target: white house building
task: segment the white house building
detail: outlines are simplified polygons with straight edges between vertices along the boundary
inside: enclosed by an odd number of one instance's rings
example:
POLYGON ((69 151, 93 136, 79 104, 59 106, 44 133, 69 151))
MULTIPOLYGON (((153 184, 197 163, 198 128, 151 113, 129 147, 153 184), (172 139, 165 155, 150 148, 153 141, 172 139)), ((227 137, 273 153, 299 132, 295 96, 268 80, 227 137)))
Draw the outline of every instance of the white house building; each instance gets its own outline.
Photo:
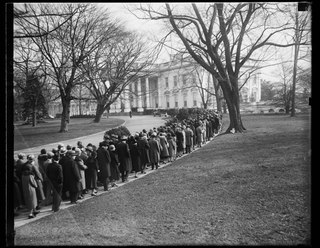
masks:
MULTIPOLYGON (((212 75, 198 65, 189 61, 182 60, 175 56, 168 62, 154 65, 153 73, 146 77, 139 78, 136 82, 129 84, 118 100, 111 105, 109 112, 110 114, 114 113, 127 112, 134 109, 138 112, 142 112, 146 109, 161 109, 182 108, 203 107, 203 103, 200 92, 201 87, 206 89, 202 96, 208 99, 208 109, 216 109, 216 97, 206 92, 214 92, 212 75)), ((256 75, 250 77, 245 85, 241 88, 240 97, 242 102, 259 102, 261 98, 261 76, 258 72, 256 75)), ((96 108, 96 102, 93 100, 82 100, 80 105, 80 101, 71 101, 70 116, 74 115, 85 114, 90 115, 95 114, 96 108)), ((50 105, 48 111, 50 115, 54 116, 58 113, 62 113, 62 108, 61 103, 55 102, 50 105)), ((238 84, 241 85, 244 80, 240 79, 238 84)))

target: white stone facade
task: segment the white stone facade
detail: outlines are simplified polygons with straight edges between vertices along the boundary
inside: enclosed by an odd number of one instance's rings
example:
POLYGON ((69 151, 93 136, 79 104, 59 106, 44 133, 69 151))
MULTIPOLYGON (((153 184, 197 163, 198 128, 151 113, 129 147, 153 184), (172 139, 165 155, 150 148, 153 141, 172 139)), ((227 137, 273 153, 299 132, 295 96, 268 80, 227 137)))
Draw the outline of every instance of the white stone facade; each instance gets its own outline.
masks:
MULTIPOLYGON (((197 86, 201 84, 211 92, 214 92, 212 80, 212 76, 200 66, 196 67, 194 64, 187 62, 181 62, 181 60, 173 60, 173 61, 153 66, 155 71, 147 77, 141 78, 127 86, 125 90, 117 101, 110 106, 110 113, 118 113, 122 112, 126 113, 133 109, 138 112, 142 112, 146 109, 163 109, 182 108, 203 107, 201 95, 197 86)), ((251 76, 248 81, 241 89, 240 94, 242 102, 259 102, 261 97, 261 82, 260 73, 255 76, 251 76)), ((88 115, 94 115, 96 110, 96 104, 94 100, 81 100, 81 114, 88 115)), ((62 113, 62 107, 60 103, 56 102, 49 107, 49 114, 54 116, 58 113, 62 113)), ((79 101, 72 101, 70 111, 71 116, 80 114, 79 101)), ((216 100, 214 96, 210 96, 208 107, 210 109, 216 109, 216 100)), ((243 80, 239 80, 239 86, 242 84, 243 80)), ((204 97, 208 96, 205 90, 204 97)))

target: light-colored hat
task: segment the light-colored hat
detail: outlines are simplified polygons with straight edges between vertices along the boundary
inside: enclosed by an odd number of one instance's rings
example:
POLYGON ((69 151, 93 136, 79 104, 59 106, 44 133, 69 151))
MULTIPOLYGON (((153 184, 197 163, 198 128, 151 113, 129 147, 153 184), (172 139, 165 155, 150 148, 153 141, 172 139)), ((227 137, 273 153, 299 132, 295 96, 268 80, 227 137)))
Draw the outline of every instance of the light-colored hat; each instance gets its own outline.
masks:
POLYGON ((67 150, 63 147, 62 147, 59 152, 61 153, 59 154, 63 154, 66 153, 67 150))
POLYGON ((81 151, 80 148, 75 148, 75 150, 74 150, 76 153, 76 155, 80 155, 81 151))
POLYGON ((116 149, 114 145, 110 145, 109 148, 110 151, 115 151, 116 149))
POLYGON ((35 160, 35 156, 33 154, 29 154, 27 157, 28 160, 33 160, 34 161, 35 160))
POLYGON ((87 151, 91 151, 92 152, 93 151, 93 147, 91 146, 87 146, 86 149, 87 151))

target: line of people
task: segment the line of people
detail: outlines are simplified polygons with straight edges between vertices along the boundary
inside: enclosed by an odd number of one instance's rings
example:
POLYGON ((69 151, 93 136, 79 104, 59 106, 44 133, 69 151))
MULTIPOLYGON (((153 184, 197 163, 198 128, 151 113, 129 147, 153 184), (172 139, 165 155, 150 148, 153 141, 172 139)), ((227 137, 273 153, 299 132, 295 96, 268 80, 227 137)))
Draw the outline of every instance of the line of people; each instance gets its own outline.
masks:
POLYGON ((28 155, 25 159, 25 154, 18 154, 18 159, 15 163, 14 170, 14 184, 15 208, 16 212, 24 206, 28 209, 28 218, 33 218, 39 213, 42 206, 52 205, 52 211, 56 212, 60 210, 61 201, 68 201, 72 204, 77 204, 86 194, 97 195, 99 183, 106 192, 112 187, 117 187, 117 181, 127 182, 130 173, 134 173, 136 179, 139 173, 145 174, 148 166, 151 170, 158 169, 161 165, 172 161, 186 153, 193 151, 196 147, 200 147, 215 136, 219 131, 219 126, 210 126, 210 122, 205 118, 201 120, 188 119, 182 122, 173 123, 146 131, 145 129, 130 136, 105 135, 98 147, 90 143, 85 148, 80 140, 75 146, 60 144, 51 151, 41 150, 37 158, 33 155, 28 155))

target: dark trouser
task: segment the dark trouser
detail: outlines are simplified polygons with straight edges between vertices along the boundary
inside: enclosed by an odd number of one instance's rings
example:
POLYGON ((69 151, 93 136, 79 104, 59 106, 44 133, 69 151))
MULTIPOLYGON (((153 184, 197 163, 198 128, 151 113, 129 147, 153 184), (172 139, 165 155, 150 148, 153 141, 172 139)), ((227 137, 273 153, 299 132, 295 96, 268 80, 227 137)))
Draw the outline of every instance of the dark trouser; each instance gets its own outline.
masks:
POLYGON ((102 178, 101 180, 103 184, 104 190, 108 190, 108 186, 110 181, 109 178, 102 178))
POLYGON ((129 173, 128 169, 127 171, 123 171, 121 174, 122 178, 122 182, 123 182, 128 179, 129 173))
POLYGON ((52 210, 56 212, 57 211, 60 209, 60 205, 62 200, 61 198, 62 192, 62 184, 61 186, 57 186, 52 188, 53 193, 52 202, 52 210))
POLYGON ((191 146, 190 145, 186 145, 186 153, 190 153, 191 151, 191 146))
POLYGON ((71 192, 70 190, 70 200, 72 203, 77 201, 78 200, 79 192, 78 191, 74 192, 71 192))

